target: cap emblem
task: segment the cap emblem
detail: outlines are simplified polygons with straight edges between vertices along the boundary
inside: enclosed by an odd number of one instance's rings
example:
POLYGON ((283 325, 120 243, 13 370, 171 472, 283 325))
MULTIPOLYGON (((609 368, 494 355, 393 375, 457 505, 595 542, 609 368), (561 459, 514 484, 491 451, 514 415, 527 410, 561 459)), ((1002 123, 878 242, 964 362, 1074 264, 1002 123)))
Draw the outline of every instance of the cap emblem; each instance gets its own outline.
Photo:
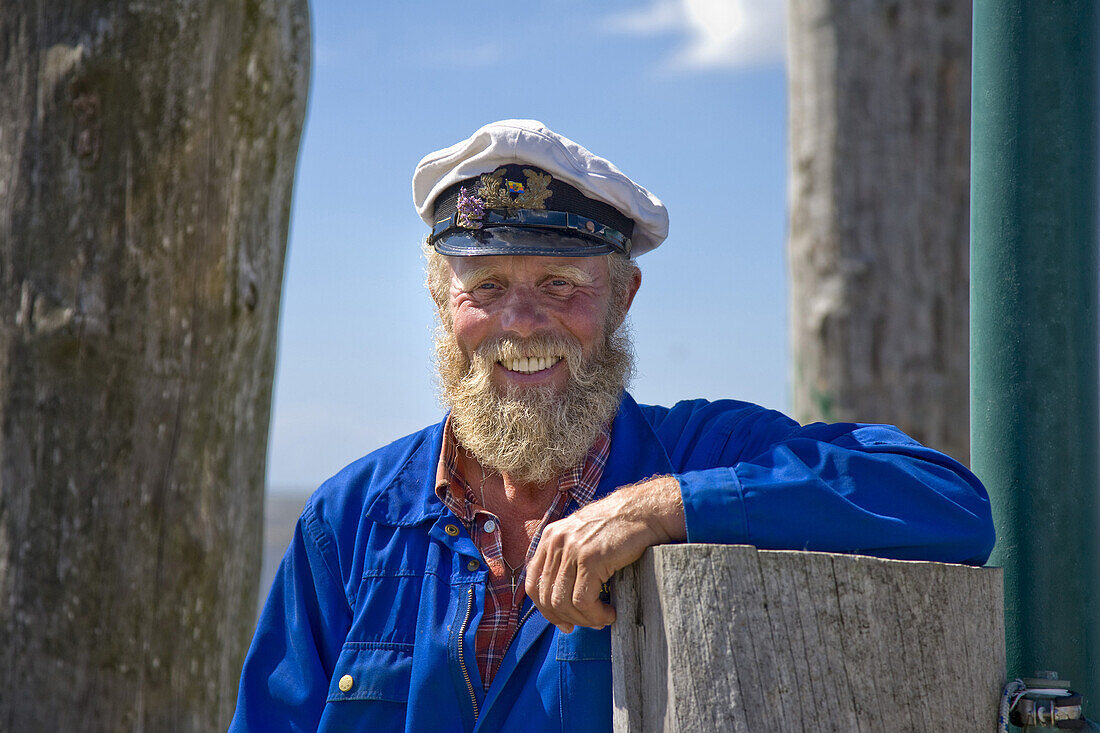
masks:
POLYGON ((522 169, 526 180, 526 185, 520 182, 503 180, 506 170, 502 167, 490 174, 484 174, 480 176, 481 185, 477 192, 483 201, 486 209, 523 209, 542 210, 546 208, 545 202, 552 194, 548 187, 552 179, 549 174, 543 174, 528 168, 522 169), (519 194, 513 198, 508 192, 514 192, 519 194))
POLYGON ((457 215, 455 222, 459 227, 470 229, 482 229, 482 220, 486 210, 497 209, 512 211, 521 209, 546 210, 545 202, 552 194, 548 187, 553 178, 548 174, 542 174, 530 169, 522 169, 527 183, 503 179, 507 169, 502 167, 490 174, 481 174, 480 179, 480 187, 475 195, 470 195, 465 187, 461 187, 456 204, 457 215), (513 199, 511 193, 517 194, 513 199))

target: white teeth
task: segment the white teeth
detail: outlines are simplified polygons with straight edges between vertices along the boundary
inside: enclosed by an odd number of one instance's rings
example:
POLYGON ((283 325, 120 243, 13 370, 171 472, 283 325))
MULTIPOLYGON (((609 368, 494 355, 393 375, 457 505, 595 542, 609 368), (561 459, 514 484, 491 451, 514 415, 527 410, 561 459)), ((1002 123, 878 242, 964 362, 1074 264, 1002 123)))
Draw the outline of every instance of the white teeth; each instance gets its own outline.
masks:
POLYGON ((524 357, 505 359, 500 362, 507 370, 524 373, 533 373, 544 370, 551 367, 557 363, 562 358, 557 356, 551 357, 524 357))

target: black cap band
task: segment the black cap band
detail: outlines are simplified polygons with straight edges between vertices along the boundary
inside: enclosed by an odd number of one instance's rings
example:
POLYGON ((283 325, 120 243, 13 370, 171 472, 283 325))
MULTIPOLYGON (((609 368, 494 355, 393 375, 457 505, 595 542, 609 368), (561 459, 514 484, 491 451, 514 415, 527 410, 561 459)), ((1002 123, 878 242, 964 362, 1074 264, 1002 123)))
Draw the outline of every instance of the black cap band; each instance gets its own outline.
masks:
POLYGON ((509 164, 482 176, 461 181, 450 186, 436 200, 433 219, 436 223, 428 241, 440 253, 452 255, 514 254, 562 256, 589 256, 619 252, 629 257, 634 222, 609 204, 587 197, 572 185, 556 179, 535 166, 509 164))

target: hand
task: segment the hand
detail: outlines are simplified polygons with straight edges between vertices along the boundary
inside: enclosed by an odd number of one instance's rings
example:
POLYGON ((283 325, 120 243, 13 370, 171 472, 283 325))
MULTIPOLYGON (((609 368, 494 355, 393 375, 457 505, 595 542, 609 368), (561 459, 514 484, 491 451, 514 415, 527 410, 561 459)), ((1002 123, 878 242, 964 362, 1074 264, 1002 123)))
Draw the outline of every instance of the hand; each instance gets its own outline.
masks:
POLYGON ((660 476, 619 489, 600 500, 589 504, 571 515, 546 526, 535 553, 527 567, 525 590, 528 595, 547 619, 565 633, 571 633, 575 626, 601 628, 615 621, 615 609, 599 600, 601 586, 618 570, 634 562, 648 546, 686 539, 685 519, 679 484, 673 476, 660 476))

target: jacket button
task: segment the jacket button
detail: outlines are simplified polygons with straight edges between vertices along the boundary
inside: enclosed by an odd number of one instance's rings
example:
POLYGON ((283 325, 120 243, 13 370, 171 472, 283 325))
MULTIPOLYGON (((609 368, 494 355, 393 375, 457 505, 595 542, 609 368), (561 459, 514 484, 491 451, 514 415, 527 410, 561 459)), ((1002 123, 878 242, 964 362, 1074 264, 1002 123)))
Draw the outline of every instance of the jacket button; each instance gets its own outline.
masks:
POLYGON ((445 527, 445 531, 448 535, 453 536, 457 536, 459 533, 459 528, 454 524, 447 524, 445 527))
POLYGON ((339 681, 338 685, 340 690, 345 693, 351 690, 354 683, 353 679, 351 675, 343 675, 339 681))
POLYGON ((467 566, 469 571, 477 571, 480 567, 480 563, 475 560, 470 560, 467 566))

